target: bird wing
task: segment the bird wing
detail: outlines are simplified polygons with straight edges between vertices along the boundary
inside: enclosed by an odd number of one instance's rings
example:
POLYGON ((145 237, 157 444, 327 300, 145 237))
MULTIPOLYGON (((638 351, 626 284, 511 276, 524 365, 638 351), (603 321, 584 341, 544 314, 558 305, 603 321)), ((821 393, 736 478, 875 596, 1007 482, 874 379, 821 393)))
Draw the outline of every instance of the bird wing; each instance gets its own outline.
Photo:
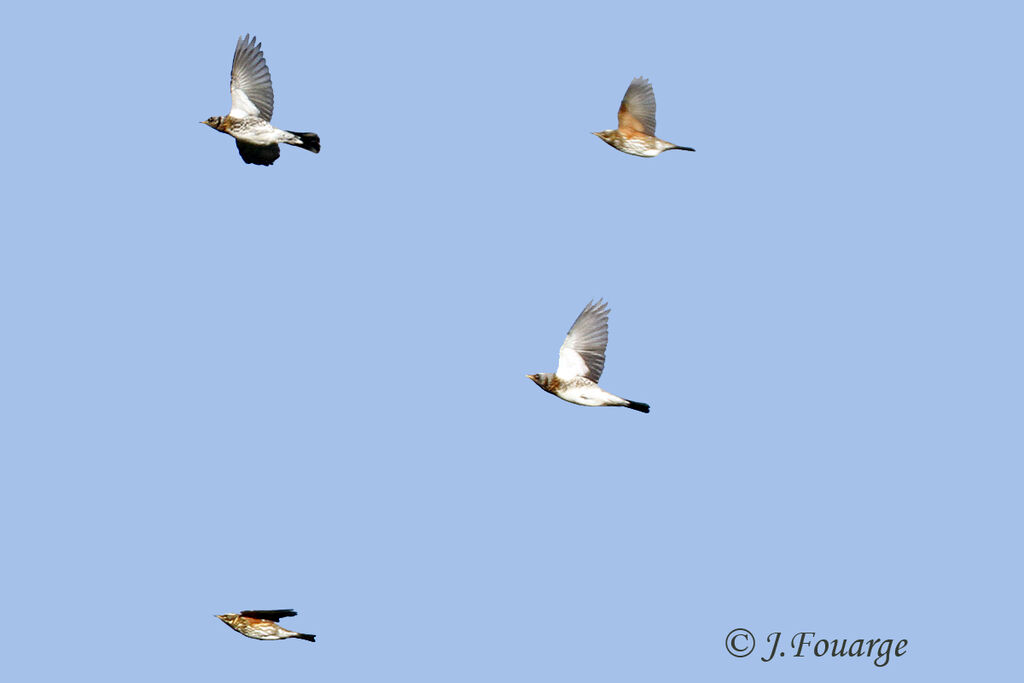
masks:
POLYGON ((240 155, 246 163, 267 166, 271 165, 280 157, 280 150, 279 145, 275 144, 267 145, 257 145, 244 142, 236 139, 236 144, 240 155))
POLYGON ((645 78, 634 78, 627 89, 620 106, 618 114, 619 129, 627 128, 653 136, 655 132, 656 122, 656 106, 653 88, 645 78))
POLYGON ((277 622, 281 618, 296 616, 297 611, 289 609, 282 610, 253 610, 241 611, 241 616, 277 622))
POLYGON ((559 351, 559 360, 556 376, 560 379, 566 380, 582 376, 597 382, 602 374, 605 358, 605 352, 608 340, 608 323, 609 311, 608 304, 599 300, 596 304, 592 301, 586 306, 575 321, 559 351))
POLYGON ((229 116, 236 118, 256 116, 268 121, 273 117, 274 99, 270 74, 261 49, 261 44, 257 44, 255 36, 250 40, 247 33, 244 38, 240 37, 237 44, 233 59, 230 88, 232 104, 229 116))

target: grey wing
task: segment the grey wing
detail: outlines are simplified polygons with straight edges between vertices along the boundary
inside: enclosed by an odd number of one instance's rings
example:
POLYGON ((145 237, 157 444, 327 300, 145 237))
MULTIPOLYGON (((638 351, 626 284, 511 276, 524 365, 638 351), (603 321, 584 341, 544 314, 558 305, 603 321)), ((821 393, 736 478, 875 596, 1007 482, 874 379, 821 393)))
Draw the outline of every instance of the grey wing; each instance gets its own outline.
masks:
POLYGON ((244 38, 240 37, 237 43, 233 61, 230 85, 232 104, 229 116, 236 118, 256 116, 269 122, 273 114, 274 100, 270 74, 262 52, 261 45, 256 43, 256 38, 246 34, 244 38))
POLYGON ((656 106, 653 88, 646 79, 638 77, 633 79, 628 88, 621 103, 619 113, 619 127, 631 129, 654 136, 656 123, 656 106))
POLYGON ((602 375, 608 338, 608 321, 610 309, 607 304, 599 299, 596 303, 592 301, 583 310, 575 321, 559 351, 559 362, 556 375, 559 379, 567 380, 575 377, 582 376, 597 382, 602 375))

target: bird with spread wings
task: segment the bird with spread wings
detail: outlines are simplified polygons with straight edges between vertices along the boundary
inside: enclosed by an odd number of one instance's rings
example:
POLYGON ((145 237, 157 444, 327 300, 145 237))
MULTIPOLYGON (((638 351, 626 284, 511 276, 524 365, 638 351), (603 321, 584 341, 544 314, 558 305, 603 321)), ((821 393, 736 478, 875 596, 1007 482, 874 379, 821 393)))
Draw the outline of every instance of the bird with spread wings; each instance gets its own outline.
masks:
POLYGON ((228 116, 213 116, 201 123, 234 137, 241 157, 245 163, 269 166, 280 156, 279 142, 303 148, 316 153, 320 152, 320 139, 316 133, 299 133, 276 128, 270 124, 274 106, 274 97, 270 74, 260 44, 247 35, 238 39, 232 65, 230 87, 232 103, 228 116))
POLYGON ((559 351, 559 361, 556 373, 539 373, 526 376, 541 388, 568 402, 586 406, 621 406, 646 413, 650 413, 650 405, 629 400, 607 392, 598 385, 604 366, 608 335, 608 321, 610 309, 607 304, 598 299, 597 303, 591 301, 582 311, 568 333, 559 351))
POLYGON ((645 157, 654 157, 664 151, 674 149, 689 151, 696 151, 692 148, 679 146, 656 137, 656 103, 653 88, 646 78, 633 78, 621 102, 618 114, 618 128, 593 133, 616 149, 629 154, 645 157))

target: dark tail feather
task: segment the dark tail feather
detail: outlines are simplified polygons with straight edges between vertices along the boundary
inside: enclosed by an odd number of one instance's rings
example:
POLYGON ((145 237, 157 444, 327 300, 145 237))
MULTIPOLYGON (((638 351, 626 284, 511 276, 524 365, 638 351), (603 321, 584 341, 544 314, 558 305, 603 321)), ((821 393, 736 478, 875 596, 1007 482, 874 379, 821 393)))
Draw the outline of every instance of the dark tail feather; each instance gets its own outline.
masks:
POLYGON ((290 133, 300 138, 301 143, 290 143, 313 152, 314 153, 319 153, 320 149, 320 137, 315 133, 287 131, 290 133))
POLYGON ((315 635, 311 634, 297 633, 294 637, 298 638, 312 642, 315 642, 315 635))
POLYGON ((640 402, 629 401, 625 407, 645 413, 650 413, 650 407, 648 404, 640 402))
POLYGON ((668 149, 675 149, 687 151, 695 152, 694 148, 685 147, 681 146, 674 146, 668 149))

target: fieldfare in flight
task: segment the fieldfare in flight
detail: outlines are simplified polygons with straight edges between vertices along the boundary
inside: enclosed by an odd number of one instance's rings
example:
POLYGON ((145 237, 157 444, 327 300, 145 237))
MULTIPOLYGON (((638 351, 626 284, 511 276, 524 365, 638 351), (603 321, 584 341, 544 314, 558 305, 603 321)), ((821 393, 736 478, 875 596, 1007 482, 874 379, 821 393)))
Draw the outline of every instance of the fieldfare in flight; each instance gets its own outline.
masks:
POLYGON ((556 373, 540 373, 526 376, 544 390, 566 401, 585 406, 622 406, 649 414, 650 406, 644 403, 631 401, 614 395, 601 389, 597 383, 603 371, 608 335, 609 307, 599 299, 596 304, 592 301, 585 307, 574 323, 560 349, 558 366, 556 373))
POLYGON ((625 93, 618 112, 618 128, 593 133, 616 149, 629 154, 646 157, 654 157, 664 151, 674 149, 696 151, 692 148, 679 146, 655 137, 656 115, 656 106, 653 88, 645 78, 634 78, 625 93))
POLYGON ((277 623, 279 619, 286 617, 297 616, 297 611, 287 609, 285 610, 254 610, 244 611, 239 614, 228 613, 216 616, 234 630, 248 637, 263 640, 277 640, 289 638, 299 638, 315 643, 315 635, 294 632, 282 627, 277 623))
POLYGON ((240 155, 246 163, 269 166, 280 156, 279 142, 301 147, 317 154, 320 150, 320 139, 316 133, 299 133, 275 128, 270 123, 274 106, 274 99, 270 74, 261 49, 254 36, 250 41, 248 33, 244 38, 239 38, 234 55, 230 82, 231 108, 227 116, 214 116, 202 122, 211 127, 235 138, 240 155))

